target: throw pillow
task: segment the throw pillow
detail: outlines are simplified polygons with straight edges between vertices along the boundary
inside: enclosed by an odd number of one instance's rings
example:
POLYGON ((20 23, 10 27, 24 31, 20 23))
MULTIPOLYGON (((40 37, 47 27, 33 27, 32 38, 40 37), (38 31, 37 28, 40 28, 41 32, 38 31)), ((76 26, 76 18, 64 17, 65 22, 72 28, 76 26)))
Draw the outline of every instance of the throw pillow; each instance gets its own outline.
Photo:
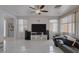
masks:
POLYGON ((59 40, 60 45, 61 44, 63 44, 65 43, 61 40, 59 40))

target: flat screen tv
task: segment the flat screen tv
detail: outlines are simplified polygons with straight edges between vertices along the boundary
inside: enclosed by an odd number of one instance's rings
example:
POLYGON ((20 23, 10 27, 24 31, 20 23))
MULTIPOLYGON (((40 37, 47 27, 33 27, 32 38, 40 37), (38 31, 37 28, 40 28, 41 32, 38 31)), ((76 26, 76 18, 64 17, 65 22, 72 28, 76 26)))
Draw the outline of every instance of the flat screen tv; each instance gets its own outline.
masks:
POLYGON ((32 24, 32 32, 46 32, 46 24, 32 24))

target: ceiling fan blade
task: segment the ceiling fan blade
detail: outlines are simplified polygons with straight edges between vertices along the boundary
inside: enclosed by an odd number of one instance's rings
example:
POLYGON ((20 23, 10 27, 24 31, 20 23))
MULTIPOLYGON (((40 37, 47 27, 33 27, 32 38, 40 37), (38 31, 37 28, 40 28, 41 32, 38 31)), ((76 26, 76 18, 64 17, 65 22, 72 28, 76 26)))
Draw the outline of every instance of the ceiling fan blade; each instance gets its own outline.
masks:
POLYGON ((44 5, 42 5, 41 4, 40 9, 42 9, 46 6, 44 5))
POLYGON ((36 10, 36 9, 32 7, 28 7, 35 10, 36 10))
POLYGON ((55 8, 59 8, 63 5, 56 5, 55 8))
POLYGON ((41 12, 49 12, 46 10, 41 10, 41 12))

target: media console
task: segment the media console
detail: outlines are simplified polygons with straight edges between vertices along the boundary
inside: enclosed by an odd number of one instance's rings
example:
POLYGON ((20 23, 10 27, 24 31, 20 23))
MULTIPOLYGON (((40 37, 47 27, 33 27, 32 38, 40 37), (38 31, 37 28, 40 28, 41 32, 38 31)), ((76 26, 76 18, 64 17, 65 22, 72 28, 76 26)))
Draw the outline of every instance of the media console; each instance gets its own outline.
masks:
POLYGON ((31 31, 25 31, 25 39, 28 40, 49 40, 49 32, 50 31, 46 30, 46 24, 32 24, 31 27, 31 31))
POLYGON ((37 33, 32 32, 31 39, 32 40, 47 40, 47 34, 46 34, 42 32, 35 32, 37 33))
POLYGON ((25 40, 49 40, 49 32, 48 31, 46 32, 35 32, 25 31, 25 40))

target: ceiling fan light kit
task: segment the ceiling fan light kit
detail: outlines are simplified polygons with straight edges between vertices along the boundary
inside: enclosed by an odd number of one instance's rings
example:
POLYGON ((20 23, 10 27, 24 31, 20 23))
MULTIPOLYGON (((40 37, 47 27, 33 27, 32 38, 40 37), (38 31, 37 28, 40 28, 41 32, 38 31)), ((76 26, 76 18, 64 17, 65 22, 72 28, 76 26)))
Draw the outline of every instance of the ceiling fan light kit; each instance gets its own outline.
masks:
POLYGON ((39 14, 39 15, 44 12, 48 12, 48 11, 44 9, 45 5, 36 5, 35 4, 36 8, 30 7, 28 7, 36 11, 34 12, 38 14, 39 14))
POLYGON ((41 12, 38 8, 38 10, 36 10, 36 13, 40 13, 41 12))

